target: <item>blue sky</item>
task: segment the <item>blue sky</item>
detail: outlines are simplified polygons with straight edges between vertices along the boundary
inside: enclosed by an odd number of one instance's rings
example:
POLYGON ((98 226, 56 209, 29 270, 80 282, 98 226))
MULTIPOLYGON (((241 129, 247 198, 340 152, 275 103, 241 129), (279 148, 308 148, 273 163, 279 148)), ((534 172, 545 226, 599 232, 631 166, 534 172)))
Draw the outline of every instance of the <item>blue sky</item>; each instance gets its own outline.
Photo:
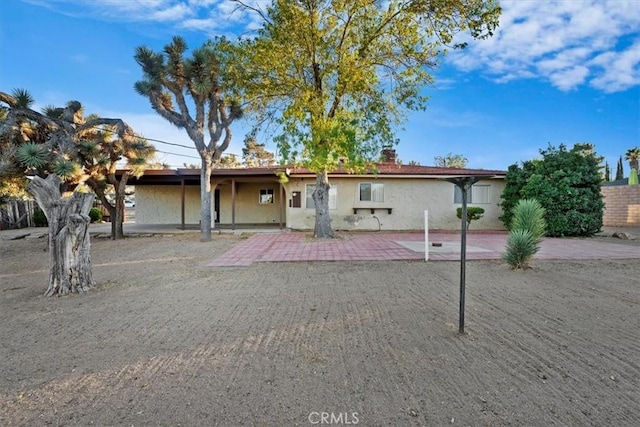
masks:
MULTIPOLYGON (((503 14, 499 30, 492 39, 471 42, 468 49, 449 53, 434 72, 436 84, 426 89, 430 101, 426 111, 411 114, 403 129, 398 129, 398 156, 404 163, 414 160, 423 165, 433 165, 435 156, 460 153, 469 159, 469 168, 505 169, 513 163, 534 158, 549 144, 571 146, 577 142, 591 142, 599 154, 605 156, 613 171, 619 156, 640 143, 640 0, 502 0, 503 14)), ((185 37, 190 47, 198 47, 212 35, 232 36, 257 26, 253 16, 233 12, 233 7, 226 0, 3 0, 0 15, 0 91, 10 92, 14 88, 27 88, 36 98, 37 106, 62 105, 71 100, 82 101, 86 112, 122 118, 144 137, 193 146, 185 132, 170 125, 154 112, 146 99, 135 93, 132 85, 143 76, 133 57, 135 48, 142 44, 159 51, 176 33, 185 37)), ((184 162, 199 163, 195 150, 154 143, 160 151, 182 154, 196 158, 159 153, 159 159, 179 168, 184 162)), ((230 153, 240 154, 248 122, 235 127, 230 153)), ((268 148, 275 151, 273 144, 265 139, 268 148)))

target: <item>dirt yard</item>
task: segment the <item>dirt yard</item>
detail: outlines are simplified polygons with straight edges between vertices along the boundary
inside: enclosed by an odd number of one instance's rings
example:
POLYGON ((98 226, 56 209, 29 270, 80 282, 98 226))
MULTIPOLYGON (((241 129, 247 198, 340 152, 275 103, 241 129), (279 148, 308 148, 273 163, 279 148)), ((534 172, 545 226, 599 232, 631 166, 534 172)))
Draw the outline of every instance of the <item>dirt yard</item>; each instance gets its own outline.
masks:
POLYGON ((204 265, 233 246, 240 237, 215 236, 213 243, 199 243, 197 234, 92 241, 94 274, 99 286, 87 294, 45 299, 47 260, 45 239, 0 240, 0 425, 172 425, 270 426, 327 424, 456 426, 551 425, 640 426, 640 267, 639 260, 535 262, 533 270, 513 272, 500 261, 469 261, 467 269, 467 335, 457 334, 459 267, 458 262, 344 262, 256 264, 249 267, 215 268, 204 265))

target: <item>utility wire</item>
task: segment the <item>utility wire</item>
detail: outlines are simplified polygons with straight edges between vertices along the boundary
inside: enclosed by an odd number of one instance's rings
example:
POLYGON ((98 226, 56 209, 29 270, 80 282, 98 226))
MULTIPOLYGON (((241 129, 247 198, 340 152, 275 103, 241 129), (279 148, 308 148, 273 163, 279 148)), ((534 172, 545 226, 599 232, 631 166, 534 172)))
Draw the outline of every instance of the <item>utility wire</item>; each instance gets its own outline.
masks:
POLYGON ((159 153, 184 157, 196 159, 200 159, 200 157, 198 157, 187 155, 177 153, 169 152, 158 150, 155 151, 159 153))
MULTIPOLYGON (((156 139, 151 138, 141 137, 143 139, 169 145, 187 148, 196 150, 197 149, 193 146, 188 146, 176 143, 173 143, 156 139)), ((225 152, 222 154, 236 157, 240 157, 240 155, 233 153, 227 152, 225 152)), ((191 157, 191 156, 184 155, 173 153, 162 152, 162 151, 157 150, 155 151, 167 154, 172 154, 179 155, 187 157, 191 157)), ((192 157, 194 158, 200 159, 200 157, 192 157)))
POLYGON ((169 145, 181 147, 191 149, 197 149, 193 146, 189 146, 181 144, 169 142, 151 138, 143 137, 140 138, 145 139, 147 140, 161 143, 169 145))

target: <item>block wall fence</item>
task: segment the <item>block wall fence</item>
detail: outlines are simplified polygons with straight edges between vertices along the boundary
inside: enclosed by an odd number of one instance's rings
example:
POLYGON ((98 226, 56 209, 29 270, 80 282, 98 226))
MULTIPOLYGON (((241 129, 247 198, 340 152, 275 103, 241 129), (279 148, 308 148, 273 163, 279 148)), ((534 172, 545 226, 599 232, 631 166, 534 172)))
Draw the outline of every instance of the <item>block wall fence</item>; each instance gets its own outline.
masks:
POLYGON ((640 226, 640 185, 620 185, 618 186, 605 186, 601 188, 602 194, 604 198, 605 207, 603 219, 604 226, 640 226))

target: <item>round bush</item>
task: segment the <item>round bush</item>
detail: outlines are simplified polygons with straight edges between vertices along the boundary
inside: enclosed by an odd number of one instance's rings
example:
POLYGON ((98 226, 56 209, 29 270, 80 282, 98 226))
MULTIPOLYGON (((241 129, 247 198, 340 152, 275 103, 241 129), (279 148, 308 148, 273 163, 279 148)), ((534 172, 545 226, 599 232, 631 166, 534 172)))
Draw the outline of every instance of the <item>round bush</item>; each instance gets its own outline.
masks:
POLYGON ((89 215, 92 223, 98 222, 102 221, 103 214, 100 208, 94 207, 89 211, 89 215))
POLYGON ((48 222, 46 217, 43 211, 38 208, 34 210, 33 216, 33 220, 36 227, 46 227, 48 226, 48 222))

